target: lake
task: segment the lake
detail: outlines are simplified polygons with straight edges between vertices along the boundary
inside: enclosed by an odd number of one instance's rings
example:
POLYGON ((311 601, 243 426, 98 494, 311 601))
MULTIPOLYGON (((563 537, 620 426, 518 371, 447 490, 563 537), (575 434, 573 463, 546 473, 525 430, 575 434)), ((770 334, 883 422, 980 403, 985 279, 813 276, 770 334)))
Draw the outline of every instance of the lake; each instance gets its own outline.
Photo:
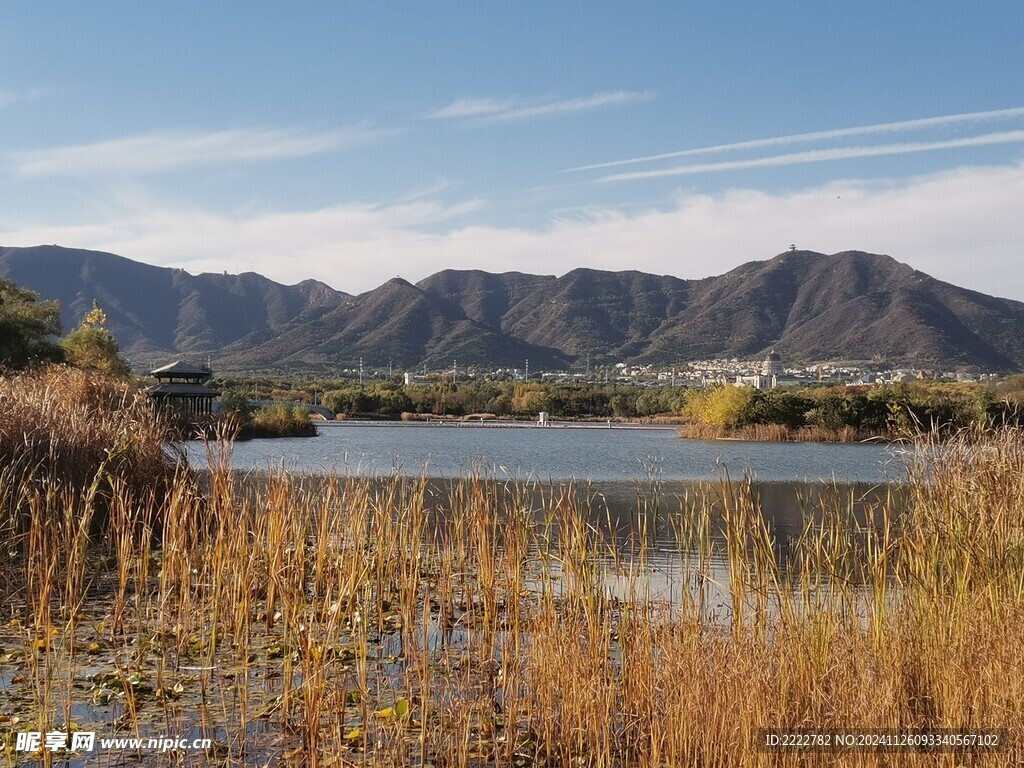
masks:
MULTIPOLYGON (((839 444, 682 440, 673 428, 635 427, 630 428, 539 426, 501 427, 469 424, 447 425, 336 422, 318 425, 319 437, 252 440, 235 444, 232 466, 242 470, 279 468, 302 473, 368 475, 425 474, 431 477, 459 477, 478 471, 495 478, 562 482, 572 479, 579 481, 716 480, 726 470, 734 479, 749 470, 757 480, 771 482, 811 482, 878 483, 903 477, 900 449, 879 443, 839 444)), ((190 443, 185 447, 194 466, 205 467, 203 444, 190 443)))

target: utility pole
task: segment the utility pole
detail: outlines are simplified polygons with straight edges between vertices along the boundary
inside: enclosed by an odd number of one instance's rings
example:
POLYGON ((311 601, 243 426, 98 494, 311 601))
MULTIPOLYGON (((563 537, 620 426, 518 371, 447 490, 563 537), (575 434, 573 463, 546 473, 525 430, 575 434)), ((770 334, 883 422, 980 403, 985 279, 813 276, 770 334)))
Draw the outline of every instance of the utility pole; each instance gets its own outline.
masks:
POLYGON ((363 384, 363 360, 361 356, 359 359, 359 385, 362 386, 363 384))
POLYGON ((526 359, 525 364, 525 381, 529 383, 529 361, 530 360, 526 359))
POLYGON ((453 385, 456 383, 457 372, 457 368, 456 365, 457 361, 453 358, 453 367, 452 371, 453 377, 452 381, 453 385))

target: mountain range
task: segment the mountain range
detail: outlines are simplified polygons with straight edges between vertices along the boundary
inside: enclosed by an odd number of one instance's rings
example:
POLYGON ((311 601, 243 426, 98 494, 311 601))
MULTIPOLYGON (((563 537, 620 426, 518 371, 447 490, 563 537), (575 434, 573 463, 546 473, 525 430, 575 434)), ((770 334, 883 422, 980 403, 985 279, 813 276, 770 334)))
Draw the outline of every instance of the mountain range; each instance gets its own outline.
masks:
POLYGON ((706 358, 757 358, 773 347, 788 361, 864 360, 919 367, 964 367, 996 371, 1024 370, 1024 303, 997 298, 942 282, 888 256, 851 251, 829 255, 806 251, 788 251, 766 261, 751 261, 719 276, 688 280, 633 271, 610 272, 579 268, 560 276, 445 270, 412 284, 397 277, 368 292, 353 296, 311 279, 287 287, 254 273, 192 275, 182 270, 151 266, 108 253, 50 246, 0 249, 0 274, 61 304, 65 329, 76 327, 96 299, 108 316, 108 325, 136 368, 175 357, 213 358, 215 368, 328 370, 356 365, 445 368, 452 366, 522 367, 527 359, 535 370, 615 362, 669 363, 706 358))

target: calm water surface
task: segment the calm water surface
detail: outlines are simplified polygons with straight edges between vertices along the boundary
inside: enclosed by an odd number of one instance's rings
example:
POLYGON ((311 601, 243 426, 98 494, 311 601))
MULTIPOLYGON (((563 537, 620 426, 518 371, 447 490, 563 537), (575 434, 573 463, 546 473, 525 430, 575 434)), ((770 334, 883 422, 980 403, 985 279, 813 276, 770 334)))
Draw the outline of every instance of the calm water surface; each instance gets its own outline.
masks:
MULTIPOLYGON (((836 444, 682 440, 673 429, 447 426, 407 424, 367 425, 332 423, 319 426, 319 437, 246 441, 235 445, 232 465, 243 470, 281 467, 303 473, 332 473, 364 475, 426 474, 432 477, 462 477, 476 470, 496 478, 532 479, 542 481, 636 481, 656 477, 666 480, 716 480, 724 469, 734 478, 749 470, 760 481, 840 482, 877 483, 903 477, 899 451, 883 444, 836 444)), ((186 446, 194 466, 205 466, 203 446, 193 443, 186 446)))

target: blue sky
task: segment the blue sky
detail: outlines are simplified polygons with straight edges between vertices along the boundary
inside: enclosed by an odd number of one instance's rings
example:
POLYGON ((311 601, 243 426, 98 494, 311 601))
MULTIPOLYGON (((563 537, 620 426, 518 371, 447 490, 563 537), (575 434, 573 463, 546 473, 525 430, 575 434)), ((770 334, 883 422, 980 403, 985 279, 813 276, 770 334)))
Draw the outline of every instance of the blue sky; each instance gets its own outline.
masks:
POLYGON ((702 277, 797 246, 825 252, 858 249, 889 254, 937 277, 995 294, 1024 300, 1024 271, 1019 268, 1024 221, 1024 5, 1010 1, 969 4, 947 2, 513 3, 98 2, 9 3, 0 31, 0 245, 54 244, 109 250, 140 261, 198 271, 255 271, 289 283, 313 276, 350 293, 367 290, 397 274, 414 281, 445 267, 560 274, 579 266, 702 277))

